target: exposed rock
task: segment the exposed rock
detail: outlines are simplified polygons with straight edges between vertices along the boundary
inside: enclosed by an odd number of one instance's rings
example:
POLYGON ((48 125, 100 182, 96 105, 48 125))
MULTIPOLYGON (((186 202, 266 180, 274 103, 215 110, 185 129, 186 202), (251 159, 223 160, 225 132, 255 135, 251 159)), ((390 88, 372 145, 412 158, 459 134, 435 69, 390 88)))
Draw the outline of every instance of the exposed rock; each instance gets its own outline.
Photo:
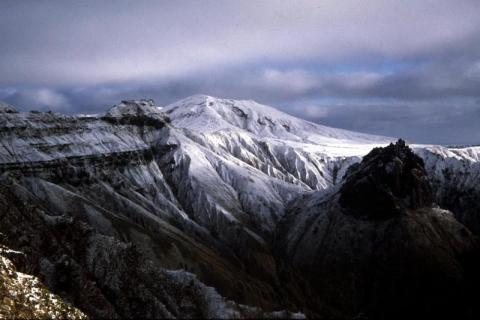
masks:
POLYGON ((478 287, 479 248, 478 239, 467 229, 455 220, 451 212, 431 206, 432 195, 422 162, 400 141, 394 145, 372 151, 359 165, 354 167, 348 175, 345 183, 336 194, 318 193, 298 201, 291 212, 283 220, 277 233, 281 236, 278 242, 278 251, 284 262, 282 269, 285 278, 305 276, 304 288, 313 299, 308 307, 318 314, 330 313, 331 317, 350 318, 361 315, 373 319, 432 318, 475 318, 478 313, 478 297, 475 292, 478 287))
POLYGON ((339 201, 341 205, 354 215, 378 219, 388 218, 396 214, 404 212, 408 209, 417 209, 423 207, 431 206, 434 198, 432 188, 425 170, 423 161, 419 156, 415 155, 411 149, 406 146, 404 140, 400 140, 395 144, 391 144, 384 148, 376 148, 363 158, 362 162, 351 167, 348 172, 344 183, 341 188, 339 201))
POLYGON ((140 100, 125 100, 109 109, 105 114, 103 119, 114 124, 130 124, 138 126, 150 126, 159 129, 163 128, 165 124, 171 122, 167 115, 159 110, 152 99, 142 99, 140 100))
POLYGON ((7 319, 87 319, 86 315, 56 295, 51 293, 37 278, 17 271, 14 264, 7 256, 16 255, 22 255, 22 253, 14 251, 0 245, 0 318, 7 319))
POLYGON ((156 113, 157 114, 161 113, 157 108, 154 101, 151 99, 141 99, 139 100, 123 100, 120 104, 116 105, 111 108, 106 112, 106 116, 112 116, 110 117, 130 115, 147 114, 152 114, 156 113))

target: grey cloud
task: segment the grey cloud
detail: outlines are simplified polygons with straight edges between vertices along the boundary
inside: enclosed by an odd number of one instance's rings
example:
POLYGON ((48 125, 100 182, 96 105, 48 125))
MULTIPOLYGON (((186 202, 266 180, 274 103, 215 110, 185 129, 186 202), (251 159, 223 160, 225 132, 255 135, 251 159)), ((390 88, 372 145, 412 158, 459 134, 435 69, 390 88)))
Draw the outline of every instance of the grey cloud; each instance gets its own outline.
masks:
POLYGON ((45 111, 49 110, 59 112, 69 112, 72 107, 67 96, 57 91, 46 88, 29 88, 31 89, 15 90, 4 90, 4 92, 0 92, 0 99, 1 99, 23 110, 34 110, 45 111))
POLYGON ((120 0, 114 5, 109 1, 5 1, 0 2, 0 98, 25 110, 36 109, 73 113, 100 112, 122 99, 149 97, 164 105, 192 94, 201 93, 237 99, 252 99, 275 106, 301 117, 335 126, 361 131, 406 137, 421 142, 451 143, 480 141, 478 126, 478 103, 480 96, 480 6, 477 0, 391 1, 324 0, 258 1, 136 1, 120 0), (382 67, 382 61, 387 61, 387 68, 382 67))
POLYGON ((256 95, 269 100, 276 99, 293 101, 308 98, 364 98, 368 99, 377 98, 408 100, 424 100, 444 98, 449 99, 455 97, 464 98, 468 97, 475 98, 480 98, 480 53, 479 56, 468 60, 442 60, 430 61, 410 67, 404 70, 388 73, 374 71, 360 71, 329 73, 316 73, 306 70, 281 70, 268 69, 263 72, 245 76, 242 80, 241 85, 254 91, 256 95))
POLYGON ((410 101, 406 103, 390 102, 371 104, 354 101, 344 101, 340 104, 331 104, 313 103, 306 107, 301 106, 292 109, 295 115, 326 125, 345 128, 350 130, 404 138, 412 142, 438 144, 480 144, 480 131, 477 126, 480 121, 480 102, 473 100, 459 102, 453 101, 448 102, 444 101, 410 101))
POLYGON ((311 95, 313 96, 281 94, 282 86, 276 91, 260 90, 255 86, 237 86, 244 80, 234 81, 226 76, 222 79, 232 85, 219 86, 217 81, 205 81, 201 78, 152 84, 142 84, 137 86, 117 85, 66 90, 27 89, 13 92, 11 90, 0 92, 0 100, 4 100, 25 110, 36 109, 44 110, 48 109, 69 113, 93 113, 102 112, 115 103, 123 99, 147 97, 155 99, 158 105, 165 105, 189 95, 201 92, 217 96, 244 99, 255 99, 260 102, 273 105, 286 112, 308 120, 326 125, 357 131, 404 138, 420 143, 457 144, 480 144, 480 131, 477 126, 480 121, 480 99, 476 98, 412 99, 405 100, 373 97, 326 98, 321 95, 311 95))
POLYGON ((122 80, 140 80, 179 76, 267 59, 279 63, 308 59, 328 63, 338 63, 367 56, 391 57, 400 59, 455 50, 471 43, 470 38, 478 37, 480 8, 477 1, 459 0, 453 2, 448 0, 426 1, 376 1, 361 2, 354 0, 339 1, 329 0, 322 1, 300 0, 278 1, 269 0, 257 1, 117 1, 114 6, 108 1, 5 1, 0 2, 0 36, 2 43, 0 50, 0 82, 9 85, 17 84, 50 85, 90 85, 122 80))

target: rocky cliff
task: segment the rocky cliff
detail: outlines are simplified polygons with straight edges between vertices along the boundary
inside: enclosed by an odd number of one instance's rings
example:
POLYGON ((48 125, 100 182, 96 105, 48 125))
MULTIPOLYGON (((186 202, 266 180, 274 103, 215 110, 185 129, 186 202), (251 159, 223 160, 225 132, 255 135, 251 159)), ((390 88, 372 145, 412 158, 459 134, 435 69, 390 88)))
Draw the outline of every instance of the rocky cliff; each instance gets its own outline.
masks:
POLYGON ((344 318, 363 316, 370 318, 467 318, 477 314, 478 297, 475 293, 478 284, 479 240, 465 227, 456 220, 451 212, 441 209, 433 202, 434 194, 422 159, 413 153, 402 140, 383 148, 376 148, 363 158, 362 162, 350 168, 342 186, 329 194, 317 193, 297 202, 291 212, 286 215, 279 227, 280 240, 278 244, 279 255, 283 255, 285 267, 293 265, 293 269, 283 268, 286 275, 298 274, 305 275, 307 291, 317 298, 313 308, 320 312, 331 312, 333 316, 344 318))

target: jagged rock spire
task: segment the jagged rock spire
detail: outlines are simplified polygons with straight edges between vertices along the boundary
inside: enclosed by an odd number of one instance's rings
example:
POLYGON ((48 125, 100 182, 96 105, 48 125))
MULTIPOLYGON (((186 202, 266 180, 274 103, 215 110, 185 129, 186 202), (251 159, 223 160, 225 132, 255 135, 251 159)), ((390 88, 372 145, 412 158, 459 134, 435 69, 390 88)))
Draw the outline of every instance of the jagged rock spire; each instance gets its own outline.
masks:
POLYGON ((433 201, 432 189, 425 170, 423 160, 415 154, 406 144, 404 140, 401 139, 384 148, 376 148, 366 155, 361 163, 353 166, 348 171, 345 183, 341 189, 340 204, 352 214, 366 217, 383 219, 402 212, 408 209, 415 209, 431 205, 433 201))

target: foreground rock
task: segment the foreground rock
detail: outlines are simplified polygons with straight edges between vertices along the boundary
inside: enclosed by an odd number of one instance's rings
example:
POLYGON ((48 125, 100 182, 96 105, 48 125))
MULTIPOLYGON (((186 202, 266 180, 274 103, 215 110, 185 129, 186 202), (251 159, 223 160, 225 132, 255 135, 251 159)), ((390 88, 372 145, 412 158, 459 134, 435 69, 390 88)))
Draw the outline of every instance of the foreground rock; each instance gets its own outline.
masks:
POLYGON ((21 256, 21 253, 9 249, 0 245, 0 318, 5 319, 84 319, 88 318, 80 311, 68 303, 64 302, 59 296, 53 294, 35 277, 18 272, 15 266, 7 256, 21 256))

